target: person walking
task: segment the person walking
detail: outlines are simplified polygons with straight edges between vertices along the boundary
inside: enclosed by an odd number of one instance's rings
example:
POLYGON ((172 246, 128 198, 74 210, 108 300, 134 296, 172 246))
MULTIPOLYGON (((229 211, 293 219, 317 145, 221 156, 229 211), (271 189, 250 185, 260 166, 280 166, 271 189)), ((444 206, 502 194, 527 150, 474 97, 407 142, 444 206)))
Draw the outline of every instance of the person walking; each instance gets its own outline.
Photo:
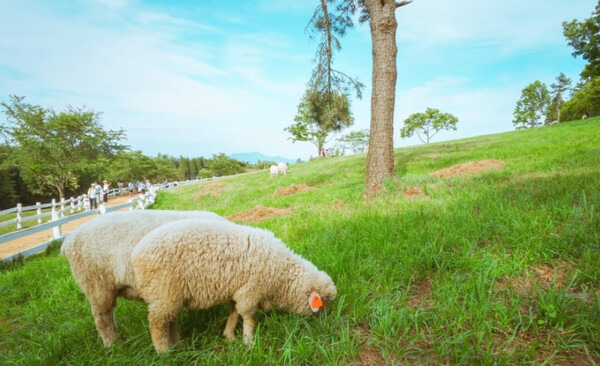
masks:
POLYGON ((106 204, 108 201, 109 188, 111 183, 106 180, 104 180, 103 183, 103 189, 102 187, 103 195, 103 200, 106 204))
POLYGON ((96 188, 95 183, 92 183, 88 191, 88 195, 90 203, 90 209, 96 209, 97 207, 97 192, 96 188))

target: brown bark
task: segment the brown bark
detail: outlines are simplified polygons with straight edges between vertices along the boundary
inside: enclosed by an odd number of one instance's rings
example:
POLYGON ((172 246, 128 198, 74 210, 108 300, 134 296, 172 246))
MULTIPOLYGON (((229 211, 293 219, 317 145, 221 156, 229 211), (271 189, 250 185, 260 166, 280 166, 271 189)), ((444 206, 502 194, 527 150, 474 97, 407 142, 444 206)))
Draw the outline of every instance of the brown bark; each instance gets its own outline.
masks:
POLYGON ((369 0, 367 4, 370 20, 372 43, 372 55, 373 61, 371 106, 370 137, 367 161, 365 181, 366 193, 370 195, 378 191, 386 177, 395 176, 394 164, 393 131, 395 96, 397 73, 396 58, 397 54, 396 35, 397 23, 395 15, 395 11, 399 4, 392 0, 369 0))

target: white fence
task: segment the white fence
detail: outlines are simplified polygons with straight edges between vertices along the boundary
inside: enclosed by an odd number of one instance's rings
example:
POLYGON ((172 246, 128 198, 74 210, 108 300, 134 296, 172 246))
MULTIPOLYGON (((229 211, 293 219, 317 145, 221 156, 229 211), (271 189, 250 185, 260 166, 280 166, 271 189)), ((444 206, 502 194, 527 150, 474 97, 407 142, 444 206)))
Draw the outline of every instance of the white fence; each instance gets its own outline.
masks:
MULTIPOLYGON (((0 217, 10 214, 16 213, 16 217, 13 219, 5 220, 0 222, 0 227, 4 227, 10 225, 16 225, 16 229, 20 230, 25 222, 36 220, 39 225, 44 221, 44 218, 51 217, 53 211, 57 211, 60 217, 65 217, 65 212, 69 212, 72 214, 84 210, 84 201, 86 197, 86 193, 75 198, 74 197, 58 202, 54 199, 49 203, 43 204, 37 201, 36 205, 23 206, 19 203, 16 207, 0 211, 0 217), (36 211, 36 215, 24 216, 24 212, 36 211), (42 209, 52 208, 52 211, 43 213, 42 209)), ((120 191, 117 187, 117 189, 111 189, 108 194, 108 197, 114 197, 122 193, 120 191)), ((123 192, 128 192, 127 188, 124 188, 123 192)))
MULTIPOLYGON (((66 236, 61 233, 61 226, 71 221, 99 213, 102 214, 127 208, 132 209, 145 209, 153 203, 158 190, 168 189, 210 181, 219 180, 231 176, 223 176, 176 182, 171 182, 152 186, 149 194, 139 195, 128 202, 110 207, 99 205, 98 209, 75 213, 84 209, 83 204, 85 195, 57 202, 53 199, 52 203, 43 204, 39 203, 35 205, 22 207, 19 203, 16 208, 0 211, 0 216, 17 212, 17 218, 0 222, 0 227, 16 223, 19 230, 0 236, 0 245, 5 243, 43 231, 53 229, 53 239, 26 250, 0 259, 2 261, 10 261, 20 256, 27 257, 42 252, 55 240, 62 240, 66 236), (22 230, 22 222, 37 220, 39 224, 22 230), (36 215, 23 217, 22 212, 36 210, 36 215), (50 222, 42 223, 44 217, 50 216, 50 222), (50 212, 42 213, 43 208, 51 208, 50 212), (66 211, 74 214, 65 216, 66 211)), ((121 193, 118 188, 109 191, 109 198, 121 193)), ((123 188, 124 195, 127 189, 123 188)), ((243 174, 256 173, 257 171, 243 174)))

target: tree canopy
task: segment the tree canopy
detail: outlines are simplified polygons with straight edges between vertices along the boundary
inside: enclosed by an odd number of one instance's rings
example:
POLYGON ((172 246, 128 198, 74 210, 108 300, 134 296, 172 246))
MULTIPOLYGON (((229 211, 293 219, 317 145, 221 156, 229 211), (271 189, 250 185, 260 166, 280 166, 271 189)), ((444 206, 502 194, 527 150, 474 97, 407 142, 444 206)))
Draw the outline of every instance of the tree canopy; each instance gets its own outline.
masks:
POLYGON ((569 45, 574 48, 572 55, 575 57, 580 56, 588 62, 581 73, 582 79, 590 79, 594 77, 600 76, 600 0, 594 10, 591 16, 583 21, 573 20, 569 22, 563 22, 563 33, 569 45))
POLYGON ((369 129, 362 129, 364 130, 354 131, 344 135, 337 139, 344 149, 346 148, 350 149, 354 153, 363 153, 367 147, 369 142, 369 129))
POLYGON ((310 142, 317 147, 317 154, 321 151, 330 133, 338 131, 353 124, 354 120, 351 111, 351 105, 347 95, 333 92, 319 92, 311 89, 307 89, 298 107, 298 112, 294 119, 295 123, 284 129, 291 134, 290 140, 293 142, 300 141, 310 142))
POLYGON ((120 142, 126 137, 123 130, 105 130, 100 124, 100 114, 84 108, 67 107, 65 111, 57 112, 24 102, 24 97, 11 96, 10 103, 2 102, 9 125, 5 126, 11 142, 18 146, 19 153, 14 158, 20 168, 22 177, 32 192, 43 194, 56 191, 62 200, 67 189, 76 189, 79 185, 79 177, 90 173, 106 162, 107 158, 127 147, 120 142))
POLYGON ((431 139, 441 130, 456 130, 457 128, 458 118, 449 113, 443 113, 434 108, 427 108, 424 113, 416 113, 411 115, 404 121, 404 125, 401 130, 401 137, 406 138, 411 137, 415 132, 423 143, 429 143, 431 139))
POLYGON ((356 78, 350 76, 334 67, 334 53, 341 51, 341 43, 339 38, 345 35, 347 29, 353 26, 352 17, 355 10, 355 5, 353 1, 320 0, 320 2, 313 14, 306 27, 306 31, 312 39, 318 39, 318 45, 315 60, 315 66, 313 70, 309 84, 310 88, 317 92, 326 93, 349 94, 353 89, 359 99, 361 98, 364 85, 356 78), (335 11, 331 11, 329 4, 333 7, 335 11))
POLYGON ((576 120, 580 119, 584 116, 590 117, 600 115, 600 76, 591 79, 580 87, 571 98, 571 99, 564 103, 562 110, 562 115, 565 120, 576 120))
POLYGON ((568 90, 570 90, 570 86, 572 82, 571 78, 566 77, 564 73, 560 73, 556 79, 556 82, 551 84, 551 89, 550 93, 551 101, 547 120, 552 121, 556 120, 557 122, 561 122, 561 109, 564 103, 565 99, 565 95, 568 90))
POLYGON ((538 80, 530 84, 523 89, 520 97, 513 113, 513 123, 516 127, 520 125, 530 127, 535 127, 542 124, 542 119, 547 115, 548 107, 550 103, 550 94, 546 85, 538 80))

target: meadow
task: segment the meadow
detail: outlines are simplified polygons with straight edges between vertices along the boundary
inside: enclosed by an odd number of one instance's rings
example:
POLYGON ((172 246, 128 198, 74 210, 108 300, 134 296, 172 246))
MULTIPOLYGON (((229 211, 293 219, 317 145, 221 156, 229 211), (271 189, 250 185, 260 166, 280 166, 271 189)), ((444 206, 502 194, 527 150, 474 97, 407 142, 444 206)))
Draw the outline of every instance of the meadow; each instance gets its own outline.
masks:
POLYGON ((160 193, 152 209, 210 210, 244 224, 270 229, 295 251, 331 275, 339 291, 326 316, 306 318, 276 311, 257 313, 256 345, 248 349, 241 340, 241 325, 237 330, 238 341, 228 342, 221 335, 229 310, 229 304, 205 310, 183 310, 177 318, 183 339, 165 355, 156 356, 150 339, 145 304, 119 299, 115 313, 119 337, 114 347, 106 350, 96 332, 88 303, 71 276, 67 261, 57 252, 58 244, 49 253, 5 267, 0 274, 0 364, 14 365, 48 364, 241 365, 377 365, 392 364, 579 365, 600 364, 600 117, 558 125, 399 149, 395 153, 397 178, 388 180, 376 197, 364 197, 365 154, 323 159, 291 166, 289 175, 273 178, 265 171, 160 193), (486 161, 454 170, 442 178, 431 174, 458 164, 486 161))

